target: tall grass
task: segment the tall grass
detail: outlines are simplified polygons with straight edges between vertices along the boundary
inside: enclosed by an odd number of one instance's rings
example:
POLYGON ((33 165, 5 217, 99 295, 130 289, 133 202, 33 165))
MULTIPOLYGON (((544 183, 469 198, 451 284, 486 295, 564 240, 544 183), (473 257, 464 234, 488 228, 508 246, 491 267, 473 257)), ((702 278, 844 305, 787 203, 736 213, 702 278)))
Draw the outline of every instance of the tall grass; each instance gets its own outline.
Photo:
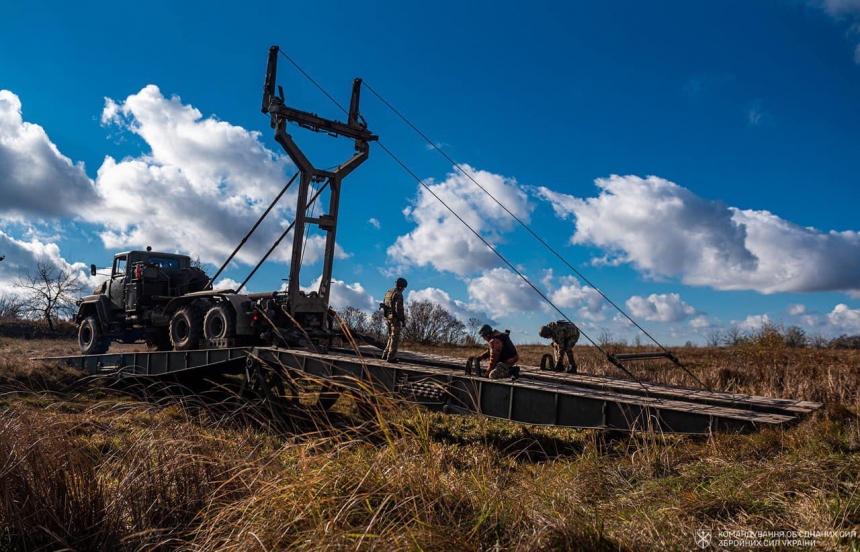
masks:
MULTIPOLYGON (((722 434, 698 438, 650 434, 608 435, 593 431, 523 426, 474 416, 448 416, 378 398, 370 401, 358 394, 344 394, 329 413, 305 404, 282 413, 285 423, 270 424, 271 411, 232 400, 227 391, 205 398, 169 389, 111 389, 96 381, 70 388, 70 376, 62 368, 26 362, 27 343, 6 340, 0 352, 0 549, 155 550, 281 550, 285 549, 464 550, 637 550, 692 549, 695 530, 860 531, 860 406, 857 382, 860 357, 854 352, 792 349, 753 343, 738 349, 692 349, 679 355, 692 371, 711 385, 741 392, 826 401, 828 408, 790 429, 767 429, 751 435, 722 434)), ((666 364, 642 363, 632 367, 642 378, 689 384, 684 373, 666 364)), ((576 349, 580 365, 590 371, 619 375, 585 347, 576 349)), ((820 544, 848 548, 859 545, 857 539, 831 537, 820 544)), ((545 348, 524 348, 525 355, 540 355, 545 348)))

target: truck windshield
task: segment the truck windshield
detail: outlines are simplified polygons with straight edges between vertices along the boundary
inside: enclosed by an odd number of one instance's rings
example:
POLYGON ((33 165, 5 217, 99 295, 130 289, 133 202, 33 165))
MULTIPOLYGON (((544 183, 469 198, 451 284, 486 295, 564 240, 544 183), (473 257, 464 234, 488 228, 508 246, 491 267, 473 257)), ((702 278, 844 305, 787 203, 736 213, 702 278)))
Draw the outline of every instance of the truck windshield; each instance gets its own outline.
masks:
POLYGON ((179 262, 177 259, 157 257, 149 257, 149 264, 154 265, 162 269, 173 270, 179 270, 179 262))

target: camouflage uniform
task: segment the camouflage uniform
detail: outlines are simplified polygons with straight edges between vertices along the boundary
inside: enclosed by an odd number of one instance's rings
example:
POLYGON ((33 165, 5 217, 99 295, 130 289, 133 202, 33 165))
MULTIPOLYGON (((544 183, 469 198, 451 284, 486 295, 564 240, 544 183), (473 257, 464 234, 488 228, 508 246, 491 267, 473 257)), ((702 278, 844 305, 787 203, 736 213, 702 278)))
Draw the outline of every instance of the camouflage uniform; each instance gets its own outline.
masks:
POLYGON ((396 359, 400 342, 402 326, 405 321, 405 314, 404 310, 402 289, 399 287, 394 287, 386 293, 383 303, 389 310, 389 314, 386 317, 386 324, 389 338, 386 346, 382 354, 383 360, 392 360, 396 359))
POLYGON ((478 357, 478 359, 489 359, 488 372, 489 379, 502 379, 512 375, 512 369, 515 364, 520 359, 517 351, 507 334, 497 331, 493 331, 492 335, 488 338, 489 344, 488 350, 478 357))
POLYGON ((566 353, 570 366, 568 371, 576 373, 577 367, 573 354, 573 348, 577 342, 580 336, 580 331, 574 324, 565 320, 560 320, 546 325, 553 332, 551 337, 556 371, 561 371, 563 368, 563 358, 566 353))

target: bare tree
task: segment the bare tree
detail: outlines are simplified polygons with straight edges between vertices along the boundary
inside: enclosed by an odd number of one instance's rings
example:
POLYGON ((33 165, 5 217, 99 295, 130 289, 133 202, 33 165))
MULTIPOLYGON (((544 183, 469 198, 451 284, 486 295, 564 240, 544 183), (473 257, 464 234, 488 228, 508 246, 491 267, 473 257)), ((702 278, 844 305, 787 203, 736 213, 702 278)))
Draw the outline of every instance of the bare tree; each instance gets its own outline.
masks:
POLYGON ((478 343, 477 336, 479 328, 483 325, 483 321, 476 317, 470 317, 467 323, 467 332, 464 339, 465 344, 470 345, 474 345, 478 343))
POLYGON ((351 331, 365 333, 369 327, 367 313, 351 306, 348 306, 337 311, 342 321, 351 331))
POLYGON ((383 312, 380 308, 372 313, 369 320, 368 330, 368 334, 376 340, 383 341, 387 338, 387 329, 383 312))
POLYGON ((61 268, 49 260, 41 260, 37 262, 35 272, 28 272, 17 278, 16 287, 22 290, 22 312, 34 317, 43 319, 47 322, 50 332, 54 333, 54 321, 61 317, 72 317, 76 311, 75 300, 85 286, 79 276, 69 270, 61 268))
POLYGON ((738 327, 739 326, 731 325, 723 334, 723 344, 734 347, 742 344, 748 339, 743 330, 738 327))
POLYGON ((723 343, 725 339, 723 330, 720 328, 710 328, 705 334, 705 343, 707 347, 719 347, 723 343))
POLYGON ((810 339, 807 335, 805 330, 801 327, 796 325, 788 326, 784 331, 784 339, 787 347, 796 348, 803 348, 809 346, 810 339))
POLYGON ((411 301, 407 306, 408 313, 403 335, 404 340, 427 344, 458 344, 463 342, 465 331, 465 325, 439 304, 429 301, 411 301))
POLYGON ((23 308, 23 303, 20 297, 14 294, 5 292, 0 295, 0 319, 4 318, 11 319, 19 318, 22 314, 23 308))

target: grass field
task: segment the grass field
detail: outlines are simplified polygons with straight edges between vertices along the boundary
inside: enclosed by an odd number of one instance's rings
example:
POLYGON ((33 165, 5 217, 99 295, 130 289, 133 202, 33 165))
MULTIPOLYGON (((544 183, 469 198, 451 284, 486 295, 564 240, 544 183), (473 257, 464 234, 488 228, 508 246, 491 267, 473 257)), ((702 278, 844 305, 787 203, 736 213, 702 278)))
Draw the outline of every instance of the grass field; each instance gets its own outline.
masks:
MULTIPOLYGON (((699 438, 642 434, 608 436, 596 431, 524 426, 473 416, 444 415, 408 405, 343 396, 330 419, 304 408, 275 423, 265 410, 152 389, 114 388, 55 365, 29 361, 28 357, 76 354, 73 340, 0 338, 0 550, 268 550, 301 549, 457 550, 696 550, 696 531, 708 531, 715 549, 721 537, 754 546, 744 531, 785 533, 766 542, 792 549, 802 538, 824 548, 860 549, 860 350, 788 349, 781 340, 765 336, 736 348, 682 348, 674 351, 696 376, 715 389, 822 402, 825 408, 793 428, 699 438)), ((632 365, 638 378, 691 386, 690 376, 666 363, 632 365)), ((590 347, 576 347, 577 358, 583 371, 619 375, 590 347)), ((545 347, 521 346, 525 364, 536 364, 545 347)), ((466 357, 476 348, 423 349, 466 357)))

